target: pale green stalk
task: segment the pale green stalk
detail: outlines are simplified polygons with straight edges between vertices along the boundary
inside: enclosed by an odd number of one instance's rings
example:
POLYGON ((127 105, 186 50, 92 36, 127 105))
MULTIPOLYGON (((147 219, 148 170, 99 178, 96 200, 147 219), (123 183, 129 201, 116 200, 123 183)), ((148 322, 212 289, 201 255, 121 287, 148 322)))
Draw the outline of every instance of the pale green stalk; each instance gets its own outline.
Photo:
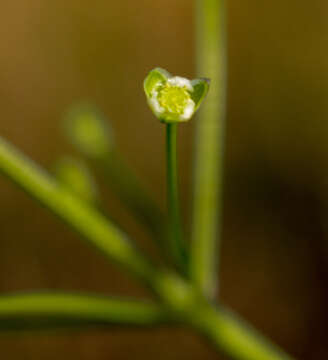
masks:
MULTIPOLYGON (((226 50, 225 27, 225 11, 224 0, 196 0, 196 21, 197 43, 196 49, 197 57, 197 75, 209 77, 211 81, 211 88, 205 101, 200 111, 200 115, 197 120, 194 183, 194 193, 192 235, 192 246, 190 264, 192 281, 197 290, 207 298, 213 298, 216 291, 218 279, 217 270, 219 255, 219 240, 221 236, 223 159, 226 95, 226 50)), ((195 310, 190 318, 192 325, 210 340, 216 349, 237 360, 291 360, 292 358, 270 342, 231 312, 221 307, 207 306, 203 304, 199 309, 195 310)))
POLYGON ((196 0, 196 20, 197 44, 196 48, 197 60, 197 75, 209 77, 211 81, 211 87, 206 100, 200 110, 200 115, 196 122, 196 139, 194 179, 192 229, 191 272, 192 279, 197 288, 210 298, 214 296, 217 284, 217 271, 219 252, 219 239, 221 235, 221 228, 222 208, 221 204, 222 196, 222 179, 225 107, 226 97, 226 55, 225 32, 225 12, 223 0, 196 0))

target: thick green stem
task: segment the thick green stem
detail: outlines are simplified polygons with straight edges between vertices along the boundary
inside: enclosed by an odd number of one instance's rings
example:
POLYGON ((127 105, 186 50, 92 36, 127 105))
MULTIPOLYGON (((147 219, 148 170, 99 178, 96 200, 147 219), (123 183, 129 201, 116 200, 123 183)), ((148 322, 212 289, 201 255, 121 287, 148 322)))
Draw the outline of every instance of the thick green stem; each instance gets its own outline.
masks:
POLYGON ((218 309, 211 306, 207 308, 205 307, 198 320, 193 319, 196 324, 196 328, 207 337, 218 351, 224 353, 233 359, 240 360, 292 360, 292 358, 277 346, 272 343, 258 332, 250 325, 229 310, 221 306, 218 309))
POLYGON ((258 332, 250 325, 222 305, 218 306, 210 303, 192 287, 190 283, 171 273, 162 273, 156 280, 154 288, 155 291, 172 312, 172 316, 178 324, 183 324, 191 326, 208 339, 219 353, 223 353, 236 360, 292 360, 292 358, 258 332))
POLYGON ((196 16, 197 46, 196 50, 197 56, 197 70, 198 76, 205 76, 211 78, 211 88, 205 101, 200 111, 200 117, 197 121, 194 184, 194 192, 192 236, 191 273, 194 284, 208 297, 214 297, 217 284, 217 263, 219 255, 218 239, 222 233, 220 228, 221 222, 222 180, 225 104, 226 100, 226 57, 225 34, 225 13, 223 0, 196 0, 196 7, 195 12, 196 16))
POLYGON ((186 264, 186 256, 185 247, 183 241, 183 233, 180 215, 178 191, 177 161, 177 124, 167 124, 166 140, 167 158, 167 202, 168 206, 169 236, 169 244, 172 255, 177 264, 183 269, 186 264))

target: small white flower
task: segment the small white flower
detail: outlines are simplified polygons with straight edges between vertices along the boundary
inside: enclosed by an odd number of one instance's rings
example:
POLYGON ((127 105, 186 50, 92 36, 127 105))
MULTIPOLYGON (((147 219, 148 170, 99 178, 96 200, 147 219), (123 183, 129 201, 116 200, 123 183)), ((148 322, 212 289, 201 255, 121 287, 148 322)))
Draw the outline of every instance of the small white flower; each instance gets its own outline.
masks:
POLYGON ((162 122, 169 123, 181 122, 188 121, 193 115, 199 106, 202 100, 208 91, 209 83, 206 79, 197 79, 191 81, 185 78, 178 76, 172 76, 163 69, 157 68, 150 72, 150 73, 145 80, 144 87, 149 105, 154 113, 162 122))

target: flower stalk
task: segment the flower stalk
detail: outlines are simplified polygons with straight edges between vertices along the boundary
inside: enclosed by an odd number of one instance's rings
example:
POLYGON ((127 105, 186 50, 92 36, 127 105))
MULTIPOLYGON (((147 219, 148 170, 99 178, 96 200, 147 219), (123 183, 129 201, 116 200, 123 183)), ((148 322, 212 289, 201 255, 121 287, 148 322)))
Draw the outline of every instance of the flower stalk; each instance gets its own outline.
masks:
POLYGON ((209 79, 197 79, 191 80, 178 76, 173 76, 165 70, 160 68, 156 68, 149 73, 144 82, 144 89, 148 103, 155 116, 162 122, 166 124, 166 141, 167 163, 167 192, 168 214, 168 237, 169 249, 176 265, 185 272, 187 271, 187 255, 186 246, 183 240, 182 224, 180 214, 178 192, 177 161, 177 123, 189 121, 199 107, 207 93, 209 88, 209 79))
POLYGON ((183 233, 179 205, 177 163, 177 124, 166 124, 166 141, 167 163, 167 197, 169 229, 168 228, 169 234, 168 239, 169 243, 169 247, 174 258, 179 265, 185 270, 187 264, 185 243, 183 241, 183 233))

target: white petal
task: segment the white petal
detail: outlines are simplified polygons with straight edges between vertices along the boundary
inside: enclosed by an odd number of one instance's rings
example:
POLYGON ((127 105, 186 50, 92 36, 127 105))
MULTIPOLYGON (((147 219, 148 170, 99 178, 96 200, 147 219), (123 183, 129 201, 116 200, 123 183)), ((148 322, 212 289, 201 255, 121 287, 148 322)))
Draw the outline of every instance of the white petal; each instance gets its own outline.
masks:
POLYGON ((181 87, 185 87, 186 88, 190 91, 193 91, 193 88, 191 84, 191 81, 185 78, 177 76, 173 77, 168 79, 168 83, 173 86, 181 87))
POLYGON ((181 120, 189 120, 193 114, 194 112, 195 106, 195 102, 194 104, 193 100, 189 99, 187 104, 184 110, 184 112, 181 116, 181 120))
POLYGON ((164 109, 159 103, 157 98, 158 94, 156 91, 154 91, 151 98, 149 99, 149 103, 154 112, 158 115, 162 114, 165 110, 164 109))

